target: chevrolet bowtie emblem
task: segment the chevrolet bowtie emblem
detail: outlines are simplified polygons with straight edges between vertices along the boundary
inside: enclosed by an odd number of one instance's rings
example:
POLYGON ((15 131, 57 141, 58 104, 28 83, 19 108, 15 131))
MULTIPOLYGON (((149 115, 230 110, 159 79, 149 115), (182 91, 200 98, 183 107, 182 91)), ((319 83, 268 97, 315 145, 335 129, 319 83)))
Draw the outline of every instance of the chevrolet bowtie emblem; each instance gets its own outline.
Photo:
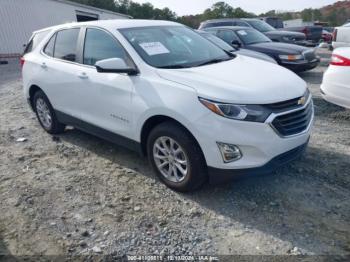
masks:
POLYGON ((304 105, 306 102, 306 98, 305 97, 301 97, 298 101, 298 105, 304 105))

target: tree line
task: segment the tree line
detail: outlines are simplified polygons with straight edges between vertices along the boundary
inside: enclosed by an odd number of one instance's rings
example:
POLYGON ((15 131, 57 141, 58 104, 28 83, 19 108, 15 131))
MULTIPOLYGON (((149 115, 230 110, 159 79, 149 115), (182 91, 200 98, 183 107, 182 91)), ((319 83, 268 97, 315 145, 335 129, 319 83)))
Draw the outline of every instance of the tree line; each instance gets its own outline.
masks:
MULTIPOLYGON (((150 19, 175 21, 189 26, 193 28, 197 28, 201 22, 209 19, 222 18, 249 18, 258 17, 256 14, 246 11, 239 7, 235 8, 225 2, 218 2, 200 14, 194 15, 179 16, 174 12, 168 8, 164 8, 162 9, 154 7, 151 3, 145 3, 141 4, 130 0, 71 0, 80 3, 129 15, 137 19, 150 19)), ((260 17, 269 16, 279 17, 285 20, 301 18, 305 21, 317 21, 328 22, 331 26, 342 25, 350 16, 350 11, 343 8, 330 10, 327 14, 323 14, 320 9, 313 9, 309 8, 299 12, 277 12, 274 10, 259 15, 260 17)))

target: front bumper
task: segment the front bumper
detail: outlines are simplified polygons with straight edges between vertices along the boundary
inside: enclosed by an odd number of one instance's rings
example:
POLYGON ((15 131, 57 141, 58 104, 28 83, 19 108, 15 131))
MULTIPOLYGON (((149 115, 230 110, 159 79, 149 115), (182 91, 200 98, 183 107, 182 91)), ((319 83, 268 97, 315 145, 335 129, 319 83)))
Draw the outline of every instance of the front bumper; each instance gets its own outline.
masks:
MULTIPOLYGON (((196 138, 202 150, 208 167, 216 169, 225 169, 232 173, 232 170, 236 170, 258 168, 265 165, 273 159, 278 156, 296 148, 308 142, 311 132, 314 117, 312 113, 309 123, 306 129, 294 135, 287 136, 283 136, 271 126, 273 121, 279 117, 290 113, 290 111, 278 114, 273 114, 263 123, 240 121, 224 118, 210 112, 206 115, 200 118, 194 123, 195 129, 191 130, 196 138), (217 142, 230 144, 239 147, 242 158, 233 162, 225 163, 218 147, 217 142)), ((312 102, 310 97, 307 103, 298 110, 305 110, 312 102)))
POLYGON ((240 178, 245 177, 268 174, 272 172, 278 168, 298 158, 303 154, 308 144, 309 138, 306 143, 291 150, 287 152, 280 154, 264 165, 259 167, 244 169, 230 169, 232 170, 214 168, 212 167, 208 167, 209 180, 210 184, 218 184, 240 178))
POLYGON ((311 61, 305 61, 305 60, 298 62, 290 62, 282 61, 281 60, 280 65, 285 67, 295 72, 301 72, 313 69, 313 68, 317 67, 320 62, 320 59, 318 58, 311 61))

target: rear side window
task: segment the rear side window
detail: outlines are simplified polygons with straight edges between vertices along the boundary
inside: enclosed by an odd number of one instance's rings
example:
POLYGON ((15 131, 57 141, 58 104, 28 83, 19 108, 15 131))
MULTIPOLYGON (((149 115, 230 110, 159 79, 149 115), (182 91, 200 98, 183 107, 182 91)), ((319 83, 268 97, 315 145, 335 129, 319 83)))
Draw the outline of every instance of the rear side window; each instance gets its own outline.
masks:
POLYGON ((69 61, 76 62, 77 54, 77 43, 79 35, 80 30, 79 28, 75 28, 73 29, 68 29, 57 32, 54 50, 54 57, 57 58, 69 61))
POLYGON ((111 58, 121 58, 128 63, 128 57, 126 53, 120 43, 110 35, 102 30, 96 29, 87 29, 86 33, 84 49, 84 64, 90 65, 94 65, 98 61, 111 58))
POLYGON ((38 33, 36 33, 32 36, 30 40, 26 46, 24 51, 23 54, 23 55, 31 52, 36 48, 39 43, 40 45, 40 43, 49 32, 48 29, 47 31, 43 31, 38 33))

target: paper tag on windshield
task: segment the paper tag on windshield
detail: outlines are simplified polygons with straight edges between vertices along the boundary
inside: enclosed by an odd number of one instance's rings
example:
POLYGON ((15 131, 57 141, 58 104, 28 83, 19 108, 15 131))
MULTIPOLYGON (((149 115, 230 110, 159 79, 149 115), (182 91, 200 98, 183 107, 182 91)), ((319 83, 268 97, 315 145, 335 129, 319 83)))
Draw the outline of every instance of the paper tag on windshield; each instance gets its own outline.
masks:
POLYGON ((244 36, 247 35, 247 32, 243 30, 239 30, 238 33, 239 34, 244 36))
POLYGON ((170 53, 170 52, 162 43, 158 42, 149 42, 147 43, 143 43, 139 44, 145 51, 149 56, 152 56, 157 55, 170 53))

